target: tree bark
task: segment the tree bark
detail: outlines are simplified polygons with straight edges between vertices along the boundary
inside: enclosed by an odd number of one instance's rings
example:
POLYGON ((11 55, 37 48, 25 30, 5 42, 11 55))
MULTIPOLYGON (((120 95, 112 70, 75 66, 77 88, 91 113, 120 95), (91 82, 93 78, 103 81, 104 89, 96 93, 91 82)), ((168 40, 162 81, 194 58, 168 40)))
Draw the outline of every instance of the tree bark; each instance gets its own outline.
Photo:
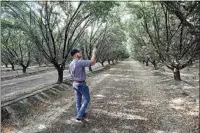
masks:
POLYGON ((174 74, 174 79, 177 81, 181 81, 180 74, 180 69, 176 68, 175 67, 173 72, 174 74))
POLYGON ((63 67, 56 67, 58 74, 58 78, 57 83, 59 83, 59 84, 63 82, 63 67))
POLYGON ((157 64, 155 60, 153 60, 152 63, 153 65, 155 70, 159 69, 157 68, 157 64))
POLYGON ((188 63, 188 66, 192 66, 193 64, 192 60, 191 59, 188 63))
POLYGON ((89 67, 89 71, 92 72, 93 71, 91 65, 89 67))
POLYGON ((25 66, 24 65, 22 70, 24 74, 25 72, 26 74, 27 67, 25 66))
POLYGON ((15 71, 15 69, 14 64, 10 63, 12 67, 12 70, 15 71))
POLYGON ((41 67, 42 62, 41 61, 37 61, 39 67, 41 67))
POLYGON ((22 70, 23 74, 24 72, 25 74, 28 67, 30 64, 30 60, 28 60, 26 65, 23 64, 23 60, 20 64, 21 65, 23 69, 22 70))
POLYGON ((108 64, 110 65, 110 60, 108 60, 108 64))
POLYGON ((147 67, 148 65, 149 67, 148 61, 145 62, 147 67))
POLYGON ((104 68, 104 62, 101 62, 101 64, 104 68))
POLYGON ((38 63, 39 67, 41 66, 42 62, 39 58, 37 58, 34 60, 38 63))

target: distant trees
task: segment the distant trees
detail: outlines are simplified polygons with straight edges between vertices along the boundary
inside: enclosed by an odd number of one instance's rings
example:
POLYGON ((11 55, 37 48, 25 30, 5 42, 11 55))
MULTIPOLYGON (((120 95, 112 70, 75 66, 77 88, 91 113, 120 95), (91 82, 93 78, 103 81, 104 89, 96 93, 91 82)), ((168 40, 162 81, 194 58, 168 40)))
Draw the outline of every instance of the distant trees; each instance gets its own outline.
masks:
POLYGON ((114 64, 114 59, 115 61, 119 60, 124 59, 129 57, 129 54, 127 50, 126 45, 124 44, 126 37, 126 36, 124 32, 119 26, 118 24, 114 24, 110 23, 113 25, 107 25, 108 28, 106 29, 105 34, 103 37, 102 41, 100 42, 101 44, 99 45, 98 52, 99 53, 97 59, 102 65, 106 60, 110 64, 111 60, 114 64))
MULTIPOLYGON (((128 21, 122 22, 123 14, 122 7, 126 6, 120 3, 120 9, 117 2, 78 2, 74 3, 61 1, 57 2, 6 2, 1 2, 2 10, 1 20, 2 26, 2 61, 6 66, 9 62, 14 70, 14 65, 18 64, 22 66, 24 73, 31 62, 37 62, 39 65, 45 62, 49 62, 55 67, 58 72, 58 83, 63 82, 63 71, 67 62, 71 61, 70 52, 73 48, 78 48, 82 51, 83 59, 91 59, 91 52, 94 46, 98 48, 98 52, 97 61, 104 65, 105 61, 111 62, 130 57, 127 48, 127 40, 130 38, 132 44, 130 48, 131 53, 134 58, 144 63, 148 66, 150 61, 157 70, 159 62, 173 71, 175 80, 181 80, 180 75, 180 70, 190 65, 193 61, 197 59, 200 49, 199 43, 200 39, 199 35, 200 31, 199 16, 200 10, 198 1, 188 2, 138 2, 136 3, 130 2, 126 4, 128 8, 124 13, 128 11, 131 16, 128 21)), ((91 66, 89 71, 92 71, 91 66)))
MULTIPOLYGON (((102 42, 103 37, 105 34, 106 28, 107 28, 104 24, 103 26, 103 22, 101 21, 93 21, 95 22, 91 23, 89 28, 87 29, 90 31, 86 33, 84 37, 85 40, 84 41, 83 51, 85 55, 86 59, 90 60, 92 55, 92 52, 93 48, 97 46, 100 42, 101 40, 102 42)), ((92 71, 91 65, 89 68, 90 71, 92 71)))
POLYGON ((2 47, 2 53, 3 59, 10 63, 12 67, 12 70, 16 70, 14 69, 14 65, 18 64, 18 65, 22 66, 23 70, 22 68, 23 73, 26 73, 26 70, 29 66, 31 62, 31 54, 32 46, 31 42, 27 39, 23 32, 18 30, 11 31, 11 29, 7 28, 9 29, 3 29, 2 32, 1 37, 2 35, 2 44, 1 49, 2 47))
MULTIPOLYGON (((21 65, 24 69, 30 65, 31 59, 33 63, 37 61, 40 66, 41 62, 47 61, 54 65, 54 66, 58 72, 58 78, 57 82, 60 83, 63 81, 63 71, 65 67, 66 62, 70 61, 71 57, 69 52, 74 48, 80 48, 83 53, 83 57, 86 59, 90 59, 91 55, 91 51, 93 47, 98 47, 100 52, 103 45, 110 50, 105 50, 110 52, 107 56, 113 57, 111 60, 122 58, 121 54, 124 49, 118 50, 113 47, 120 45, 122 40, 117 37, 111 36, 112 32, 108 37, 107 32, 106 22, 110 19, 107 17, 112 8, 119 4, 115 2, 76 2, 76 4, 72 2, 66 2, 62 1, 56 2, 45 2, 2 2, 2 10, 3 12, 1 17, 3 29, 11 29, 12 34, 14 29, 19 33, 13 34, 13 38, 9 39, 14 43, 8 42, 9 45, 13 44, 20 46, 17 50, 18 54, 13 56, 10 52, 11 58, 20 57, 16 59, 21 65), (107 37, 107 42, 105 46, 104 44, 106 39, 107 37)), ((6 52, 4 52, 5 57, 9 56, 6 52)), ((5 41, 9 34, 5 34, 5 41)), ((99 57, 104 53, 99 53, 99 57)), ((6 47, 3 48, 6 50, 6 47)))
POLYGON ((2 30, 1 33, 1 45, 2 43, 1 48, 2 63, 3 61, 6 66, 9 64, 11 65, 13 71, 14 69, 15 71, 15 65, 17 61, 16 58, 15 54, 12 49, 12 45, 9 45, 10 33, 10 31, 2 30))
POLYGON ((200 2, 198 1, 180 1, 178 2, 162 2, 163 4, 167 9, 170 12, 177 16, 177 17, 186 28, 187 26, 188 31, 193 35, 195 36, 193 43, 198 43, 198 46, 195 52, 196 53, 199 55, 199 61, 200 59, 200 22, 199 24, 200 20, 200 2))
MULTIPOLYGON (((146 62, 151 61, 155 68, 157 67, 156 63, 160 62, 166 66, 173 71, 175 80, 181 80, 180 75, 180 70, 190 65, 190 62, 194 60, 197 55, 197 50, 198 44, 195 36, 191 33, 183 22, 178 19, 177 16, 169 12, 167 8, 161 3, 157 2, 143 2, 139 4, 128 4, 128 6, 135 19, 137 19, 137 22, 132 21, 133 25, 137 26, 137 28, 132 27, 136 30, 130 30, 129 30, 132 39, 137 42, 134 52, 140 53, 139 57, 146 62), (141 29, 139 30, 136 29, 141 29)), ((131 29, 131 27, 128 28, 131 29)))

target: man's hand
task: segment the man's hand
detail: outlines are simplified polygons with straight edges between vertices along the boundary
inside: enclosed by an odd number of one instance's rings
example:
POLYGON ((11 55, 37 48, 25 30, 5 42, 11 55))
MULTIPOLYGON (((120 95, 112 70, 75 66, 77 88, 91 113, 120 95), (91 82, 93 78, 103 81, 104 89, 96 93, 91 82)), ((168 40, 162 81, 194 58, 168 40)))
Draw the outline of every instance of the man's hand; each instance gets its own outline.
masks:
POLYGON ((92 53, 94 55, 96 55, 97 51, 96 47, 95 49, 94 47, 92 53))
POLYGON ((90 61, 91 65, 94 65, 96 62, 96 56, 97 50, 94 46, 92 53, 92 56, 90 61))

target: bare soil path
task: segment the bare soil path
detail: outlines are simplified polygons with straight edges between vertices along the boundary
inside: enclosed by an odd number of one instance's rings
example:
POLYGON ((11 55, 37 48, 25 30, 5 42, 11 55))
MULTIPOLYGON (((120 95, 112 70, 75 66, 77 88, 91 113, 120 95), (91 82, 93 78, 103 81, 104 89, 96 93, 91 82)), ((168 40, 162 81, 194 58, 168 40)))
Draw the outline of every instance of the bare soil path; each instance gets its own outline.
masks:
POLYGON ((124 61, 113 66, 109 69, 93 76, 88 77, 87 81, 90 88, 91 96, 91 104, 88 113, 88 123, 83 124, 75 122, 76 111, 75 109, 74 90, 70 89, 64 97, 60 97, 60 99, 53 102, 42 114, 38 114, 33 118, 29 118, 28 122, 13 132, 24 133, 98 133, 199 133, 199 103, 189 95, 177 87, 179 84, 168 78, 158 74, 153 73, 144 68, 144 66, 136 61, 124 61))
MULTIPOLYGON (((58 77, 57 70, 53 69, 55 70, 51 70, 43 72, 39 72, 36 74, 35 74, 28 76, 23 76, 19 78, 14 78, 7 80, 1 81, 1 103, 4 103, 11 100, 22 96, 33 92, 38 90, 46 86, 56 83, 58 77)), ((69 73, 67 68, 63 73, 64 75, 63 79, 69 78, 69 73)), ((95 70, 101 68, 103 67, 98 63, 92 68, 95 70)), ((88 73, 88 68, 87 71, 88 73)))

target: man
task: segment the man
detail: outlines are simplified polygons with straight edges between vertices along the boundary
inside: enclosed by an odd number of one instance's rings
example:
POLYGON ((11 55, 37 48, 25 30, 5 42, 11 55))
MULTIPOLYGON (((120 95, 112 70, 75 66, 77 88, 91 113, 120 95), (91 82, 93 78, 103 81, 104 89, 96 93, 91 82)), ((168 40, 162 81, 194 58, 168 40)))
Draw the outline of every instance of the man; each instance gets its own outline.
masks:
POLYGON ((76 120, 79 121, 83 121, 86 115, 85 111, 90 101, 90 97, 88 85, 87 87, 85 80, 86 78, 85 67, 90 67, 90 66, 95 64, 96 62, 96 48, 94 48, 92 54, 91 60, 83 60, 81 59, 81 55, 79 50, 75 49, 71 51, 71 55, 73 59, 69 66, 69 72, 73 80, 73 88, 75 89, 76 97, 76 101, 77 115, 76 120), (81 104, 82 98, 83 96, 83 104, 81 104))

